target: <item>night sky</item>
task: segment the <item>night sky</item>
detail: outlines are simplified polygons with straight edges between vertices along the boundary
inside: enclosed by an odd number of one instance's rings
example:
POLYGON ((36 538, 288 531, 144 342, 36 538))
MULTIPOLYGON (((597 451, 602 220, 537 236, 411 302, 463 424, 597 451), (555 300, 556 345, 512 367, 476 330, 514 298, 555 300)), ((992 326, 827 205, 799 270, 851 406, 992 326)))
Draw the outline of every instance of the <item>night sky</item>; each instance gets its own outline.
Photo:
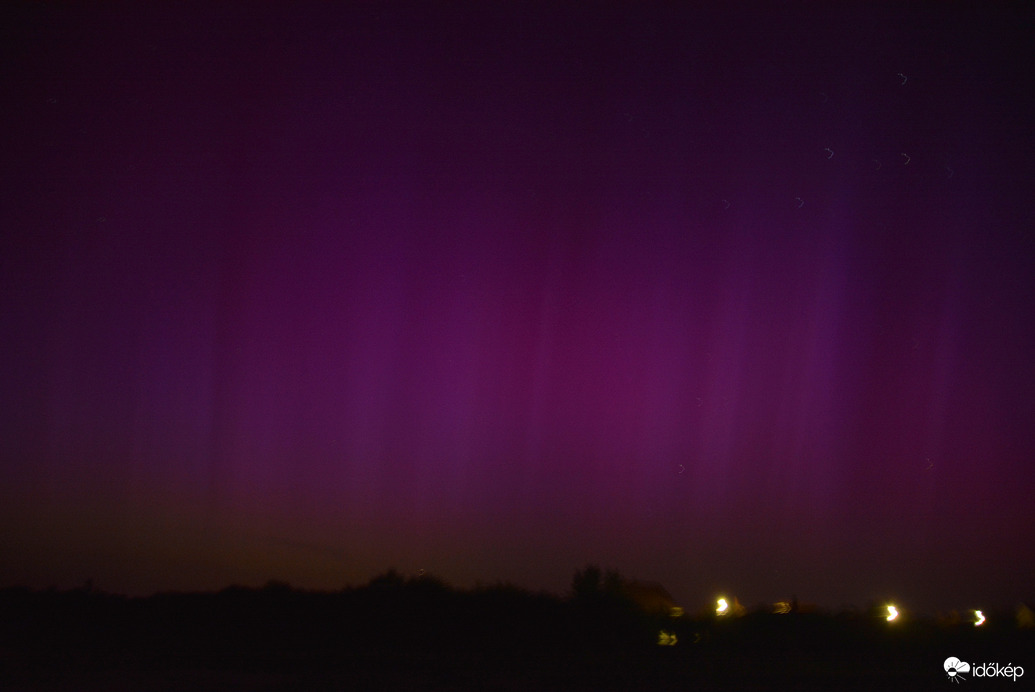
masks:
POLYGON ((726 593, 747 605, 796 597, 830 608, 890 598, 912 610, 1007 606, 1035 597, 1035 238, 1035 11, 1030 4, 662 4, 404 3, 5 4, 0 29, 0 585, 77 587, 90 578, 101 589, 132 594, 280 581, 321 590, 362 583, 391 566, 408 575, 424 570, 459 586, 502 581, 563 594, 575 569, 593 563, 662 584, 691 609, 726 593))

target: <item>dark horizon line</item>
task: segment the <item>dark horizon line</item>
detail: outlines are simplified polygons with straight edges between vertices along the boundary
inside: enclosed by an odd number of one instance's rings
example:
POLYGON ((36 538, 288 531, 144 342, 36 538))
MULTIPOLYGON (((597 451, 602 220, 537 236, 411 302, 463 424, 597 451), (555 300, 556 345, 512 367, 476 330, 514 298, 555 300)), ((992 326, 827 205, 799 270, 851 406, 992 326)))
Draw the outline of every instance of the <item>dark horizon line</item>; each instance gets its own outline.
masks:
MULTIPOLYGON (((373 575, 366 583, 344 585, 336 589, 310 588, 293 584, 285 580, 271 578, 259 587, 234 582, 217 589, 170 589, 135 595, 123 592, 109 591, 97 586, 92 579, 86 579, 78 586, 59 588, 53 584, 43 587, 15 584, 0 585, 0 596, 14 592, 26 592, 33 595, 57 595, 82 594, 136 601, 167 597, 214 596, 234 592, 249 592, 257 594, 288 593, 312 596, 331 596, 374 589, 401 588, 433 584, 437 589, 461 595, 473 595, 494 591, 506 591, 533 598, 549 599, 561 603, 577 601, 579 597, 572 587, 562 594, 543 588, 531 588, 506 580, 487 582, 477 580, 472 587, 457 586, 433 573, 404 574, 393 567, 373 575)), ((793 593, 786 598, 775 602, 759 601, 747 605, 739 603, 735 593, 716 593, 716 598, 733 599, 742 610, 741 615, 777 614, 774 607, 782 603, 793 604, 795 613, 821 616, 860 615, 882 610, 888 605, 895 605, 906 619, 939 620, 976 612, 972 607, 955 607, 933 611, 915 610, 897 599, 868 598, 862 604, 844 603, 835 608, 814 603, 793 593)), ((1033 613, 1035 599, 1022 599, 1011 605, 1001 603, 979 609, 986 614, 1008 615, 1012 619, 1023 610, 1033 613)), ((711 601, 692 608, 676 602, 688 619, 701 619, 715 616, 715 603, 711 601)), ((613 570, 601 570, 601 574, 613 573, 625 583, 648 584, 662 586, 658 581, 624 577, 613 570)), ((602 589, 599 593, 602 597, 613 595, 602 589)))

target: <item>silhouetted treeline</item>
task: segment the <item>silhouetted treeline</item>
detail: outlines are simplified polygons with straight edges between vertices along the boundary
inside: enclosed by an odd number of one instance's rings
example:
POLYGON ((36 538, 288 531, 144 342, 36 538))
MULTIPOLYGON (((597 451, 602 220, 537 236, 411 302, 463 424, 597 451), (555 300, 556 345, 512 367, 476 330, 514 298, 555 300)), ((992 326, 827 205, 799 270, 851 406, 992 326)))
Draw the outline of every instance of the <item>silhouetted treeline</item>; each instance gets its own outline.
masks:
POLYGON ((991 614, 987 628, 917 619, 891 624, 874 608, 828 615, 814 612, 773 613, 759 608, 735 618, 710 614, 682 615, 660 585, 632 580, 591 565, 574 573, 570 592, 562 596, 531 592, 506 583, 458 590, 432 575, 406 577, 390 570, 362 585, 333 592, 306 591, 277 581, 260 588, 233 586, 214 593, 165 593, 133 599, 86 588, 64 591, 16 588, 0 589, 0 689, 106 689, 113 680, 169 689, 289 689, 295 683, 314 689, 411 687, 429 689, 578 689, 709 688, 770 683, 819 688, 849 679, 885 689, 937 680, 942 660, 953 654, 1021 663, 1035 648, 1031 630, 1017 630, 1008 614, 991 614))

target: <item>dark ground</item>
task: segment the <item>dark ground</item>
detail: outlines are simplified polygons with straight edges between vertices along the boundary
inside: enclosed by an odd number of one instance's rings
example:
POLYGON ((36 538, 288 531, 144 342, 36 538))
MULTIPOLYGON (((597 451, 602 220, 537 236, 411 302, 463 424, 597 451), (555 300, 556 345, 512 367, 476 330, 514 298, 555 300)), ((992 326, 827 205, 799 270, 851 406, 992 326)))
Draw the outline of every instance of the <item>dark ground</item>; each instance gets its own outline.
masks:
MULTIPOLYGON (((136 600, 87 589, 60 591, 0 590, 0 690, 415 690, 814 690, 952 689, 942 664, 947 657, 1035 667, 1033 630, 1019 630, 1011 613, 992 617, 987 628, 914 619, 890 625, 876 609, 834 614, 752 612, 738 618, 650 616, 619 597, 606 594, 560 598, 503 585, 459 592, 432 578, 404 580, 391 572, 362 587, 331 593, 302 592, 274 582, 259 590, 233 587, 211 594, 162 594, 136 600), (675 646, 658 646, 660 631, 676 635, 675 646)), ((1035 670, 1017 681, 968 677, 970 687, 1028 689, 1035 670)))

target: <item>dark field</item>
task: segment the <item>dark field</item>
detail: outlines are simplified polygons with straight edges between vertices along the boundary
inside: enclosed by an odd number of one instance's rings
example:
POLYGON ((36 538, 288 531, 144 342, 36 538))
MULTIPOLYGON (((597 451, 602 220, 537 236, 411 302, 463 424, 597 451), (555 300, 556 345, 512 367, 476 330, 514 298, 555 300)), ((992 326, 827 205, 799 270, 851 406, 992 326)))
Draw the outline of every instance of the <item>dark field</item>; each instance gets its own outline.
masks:
MULTIPOLYGON (((429 577, 406 580, 390 572, 361 587, 331 593, 299 591, 275 582, 261 589, 232 587, 217 593, 163 594, 133 600, 88 589, 61 591, 0 590, 0 690, 330 690, 385 689, 474 690, 948 689, 950 681, 942 666, 946 658, 1031 666, 1035 640, 1032 629, 1019 629, 1013 613, 991 614, 987 628, 915 618, 888 624, 877 609, 831 614, 796 612, 780 615, 758 610, 737 617, 652 615, 618 592, 578 593, 562 598, 502 585, 459 591, 429 577), (675 645, 659 645, 662 631, 675 645)), ((1032 672, 1016 680, 967 677, 964 682, 981 689, 993 687, 1029 688, 1032 672)))

